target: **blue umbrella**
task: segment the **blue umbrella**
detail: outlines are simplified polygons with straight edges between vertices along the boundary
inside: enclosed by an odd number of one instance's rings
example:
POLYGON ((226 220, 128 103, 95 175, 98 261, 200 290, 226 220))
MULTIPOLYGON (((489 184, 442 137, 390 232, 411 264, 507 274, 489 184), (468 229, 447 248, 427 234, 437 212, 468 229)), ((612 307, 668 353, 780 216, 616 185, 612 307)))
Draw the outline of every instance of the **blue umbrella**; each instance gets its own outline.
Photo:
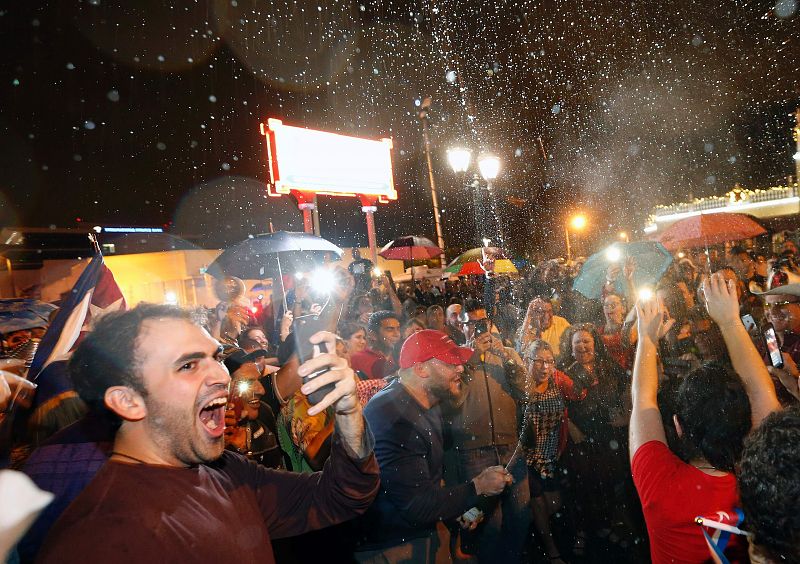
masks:
POLYGON ((57 308, 57 306, 34 299, 4 299, 0 301, 0 334, 5 334, 17 331, 47 326, 50 313, 57 308))
MULTIPOLYGON (((599 299, 606 280, 606 273, 609 265, 616 261, 622 266, 628 257, 633 257, 636 263, 636 268, 633 279, 634 286, 638 288, 647 285, 655 285, 666 272, 674 259, 661 243, 650 241, 642 241, 629 243, 616 243, 591 256, 582 267, 573 284, 573 289, 591 299, 599 299)), ((624 277, 620 275, 616 281, 616 291, 623 296, 626 290, 624 277)))

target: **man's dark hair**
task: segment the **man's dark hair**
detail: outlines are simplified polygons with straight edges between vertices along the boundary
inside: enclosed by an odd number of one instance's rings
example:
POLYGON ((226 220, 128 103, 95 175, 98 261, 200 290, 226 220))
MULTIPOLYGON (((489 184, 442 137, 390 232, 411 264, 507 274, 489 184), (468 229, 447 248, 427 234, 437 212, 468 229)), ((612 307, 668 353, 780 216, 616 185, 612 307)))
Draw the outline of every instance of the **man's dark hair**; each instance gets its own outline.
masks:
POLYGON ((747 249, 742 246, 738 245, 737 245, 730 248, 729 253, 730 256, 737 256, 743 254, 750 256, 750 254, 747 249))
POLYGON ((387 319, 393 319, 400 322, 400 319, 394 312, 386 310, 381 310, 372 313, 369 318, 367 326, 368 333, 378 334, 381 327, 382 322, 387 319))
POLYGON ((467 298, 464 302, 463 306, 463 311, 466 313, 474 312, 479 310, 486 309, 482 301, 478 300, 474 298, 467 298))
POLYGON ((681 449, 689 459, 701 456, 717 469, 732 472, 741 455, 744 438, 751 428, 751 410, 749 401, 739 376, 731 369, 719 363, 711 362, 688 374, 680 386, 675 402, 677 418, 681 426, 683 433, 681 449))
POLYGON ((143 303, 128 311, 110 313, 102 317, 74 352, 69 361, 68 369, 77 393, 90 408, 103 412, 107 412, 104 401, 105 391, 112 386, 127 386, 146 396, 143 380, 139 371, 141 359, 137 354, 137 343, 143 323, 148 320, 165 318, 185 320, 200 325, 202 321, 191 312, 176 306, 143 303))
POLYGON ((366 327, 362 323, 354 321, 343 321, 339 323, 337 330, 338 335, 343 339, 347 340, 351 338, 354 334, 361 330, 366 330, 366 327))
POLYGON ((242 349, 258 349, 262 348, 262 345, 248 335, 252 330, 263 330, 257 326, 249 326, 242 331, 237 339, 237 342, 242 349))
POLYGON ((757 551, 776 562, 800 562, 800 476, 798 472, 800 465, 800 408, 794 406, 766 417, 746 440, 739 466, 738 481, 746 528, 754 534, 753 542, 757 551))

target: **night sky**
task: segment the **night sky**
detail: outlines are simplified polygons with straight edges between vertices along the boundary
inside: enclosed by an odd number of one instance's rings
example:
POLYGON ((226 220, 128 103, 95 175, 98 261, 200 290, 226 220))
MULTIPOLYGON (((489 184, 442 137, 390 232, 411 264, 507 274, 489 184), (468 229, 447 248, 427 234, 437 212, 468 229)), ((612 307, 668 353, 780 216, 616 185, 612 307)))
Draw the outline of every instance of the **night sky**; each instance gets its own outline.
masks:
MULTIPOLYGON (((374 138, 393 137, 397 202, 380 208, 376 216, 379 245, 396 236, 412 233, 435 237, 416 99, 432 96, 431 131, 435 174, 443 201, 444 237, 453 251, 477 245, 482 230, 473 220, 470 194, 445 162, 445 149, 456 144, 497 154, 504 162, 495 193, 507 244, 517 252, 563 252, 560 235, 565 215, 578 208, 590 210, 591 236, 598 241, 619 229, 641 228, 652 205, 725 192, 736 182, 751 188, 776 185, 793 172, 792 112, 800 102, 800 58, 798 0, 764 2, 725 0, 665 3, 660 1, 501 1, 439 0, 369 2, 240 0, 113 3, 105 1, 15 2, 0 10, 1 78, 0 87, 0 225, 72 227, 83 224, 164 225, 209 245, 222 245, 265 230, 270 220, 278 228, 301 228, 300 216, 291 200, 265 199, 266 160, 258 122, 274 116, 290 124, 374 138)), ((322 234, 340 245, 366 244, 366 229, 356 200, 320 198, 322 234)))

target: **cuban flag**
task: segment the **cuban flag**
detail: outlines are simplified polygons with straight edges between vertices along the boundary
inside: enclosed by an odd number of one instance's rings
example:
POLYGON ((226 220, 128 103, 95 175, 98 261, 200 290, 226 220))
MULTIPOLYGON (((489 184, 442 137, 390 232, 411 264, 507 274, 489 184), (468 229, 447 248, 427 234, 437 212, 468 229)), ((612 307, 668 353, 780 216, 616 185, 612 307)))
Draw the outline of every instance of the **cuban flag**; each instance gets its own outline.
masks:
POLYGON ((126 309, 126 302, 111 272, 104 263, 102 254, 97 252, 82 273, 44 335, 28 372, 28 379, 35 381, 44 369, 54 361, 66 358, 83 331, 88 331, 92 321, 109 312, 126 309))
POLYGON ((736 508, 732 514, 724 511, 718 511, 711 515, 701 516, 695 517, 695 523, 700 526, 708 547, 712 560, 717 564, 729 564, 729 560, 724 553, 731 539, 731 535, 740 535, 747 536, 750 534, 740 529, 739 526, 744 519, 744 515, 741 509, 736 508))

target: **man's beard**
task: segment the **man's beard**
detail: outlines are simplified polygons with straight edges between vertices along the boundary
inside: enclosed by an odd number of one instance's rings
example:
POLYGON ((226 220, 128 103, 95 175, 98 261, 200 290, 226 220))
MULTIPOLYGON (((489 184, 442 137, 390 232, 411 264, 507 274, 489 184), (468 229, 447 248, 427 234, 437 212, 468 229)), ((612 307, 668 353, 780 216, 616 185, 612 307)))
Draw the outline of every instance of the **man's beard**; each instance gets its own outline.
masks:
POLYGON ((447 408, 458 408, 463 404, 466 397, 467 388, 464 381, 462 379, 459 391, 455 392, 452 388, 451 382, 439 382, 431 388, 431 394, 438 399, 441 404, 447 408))

